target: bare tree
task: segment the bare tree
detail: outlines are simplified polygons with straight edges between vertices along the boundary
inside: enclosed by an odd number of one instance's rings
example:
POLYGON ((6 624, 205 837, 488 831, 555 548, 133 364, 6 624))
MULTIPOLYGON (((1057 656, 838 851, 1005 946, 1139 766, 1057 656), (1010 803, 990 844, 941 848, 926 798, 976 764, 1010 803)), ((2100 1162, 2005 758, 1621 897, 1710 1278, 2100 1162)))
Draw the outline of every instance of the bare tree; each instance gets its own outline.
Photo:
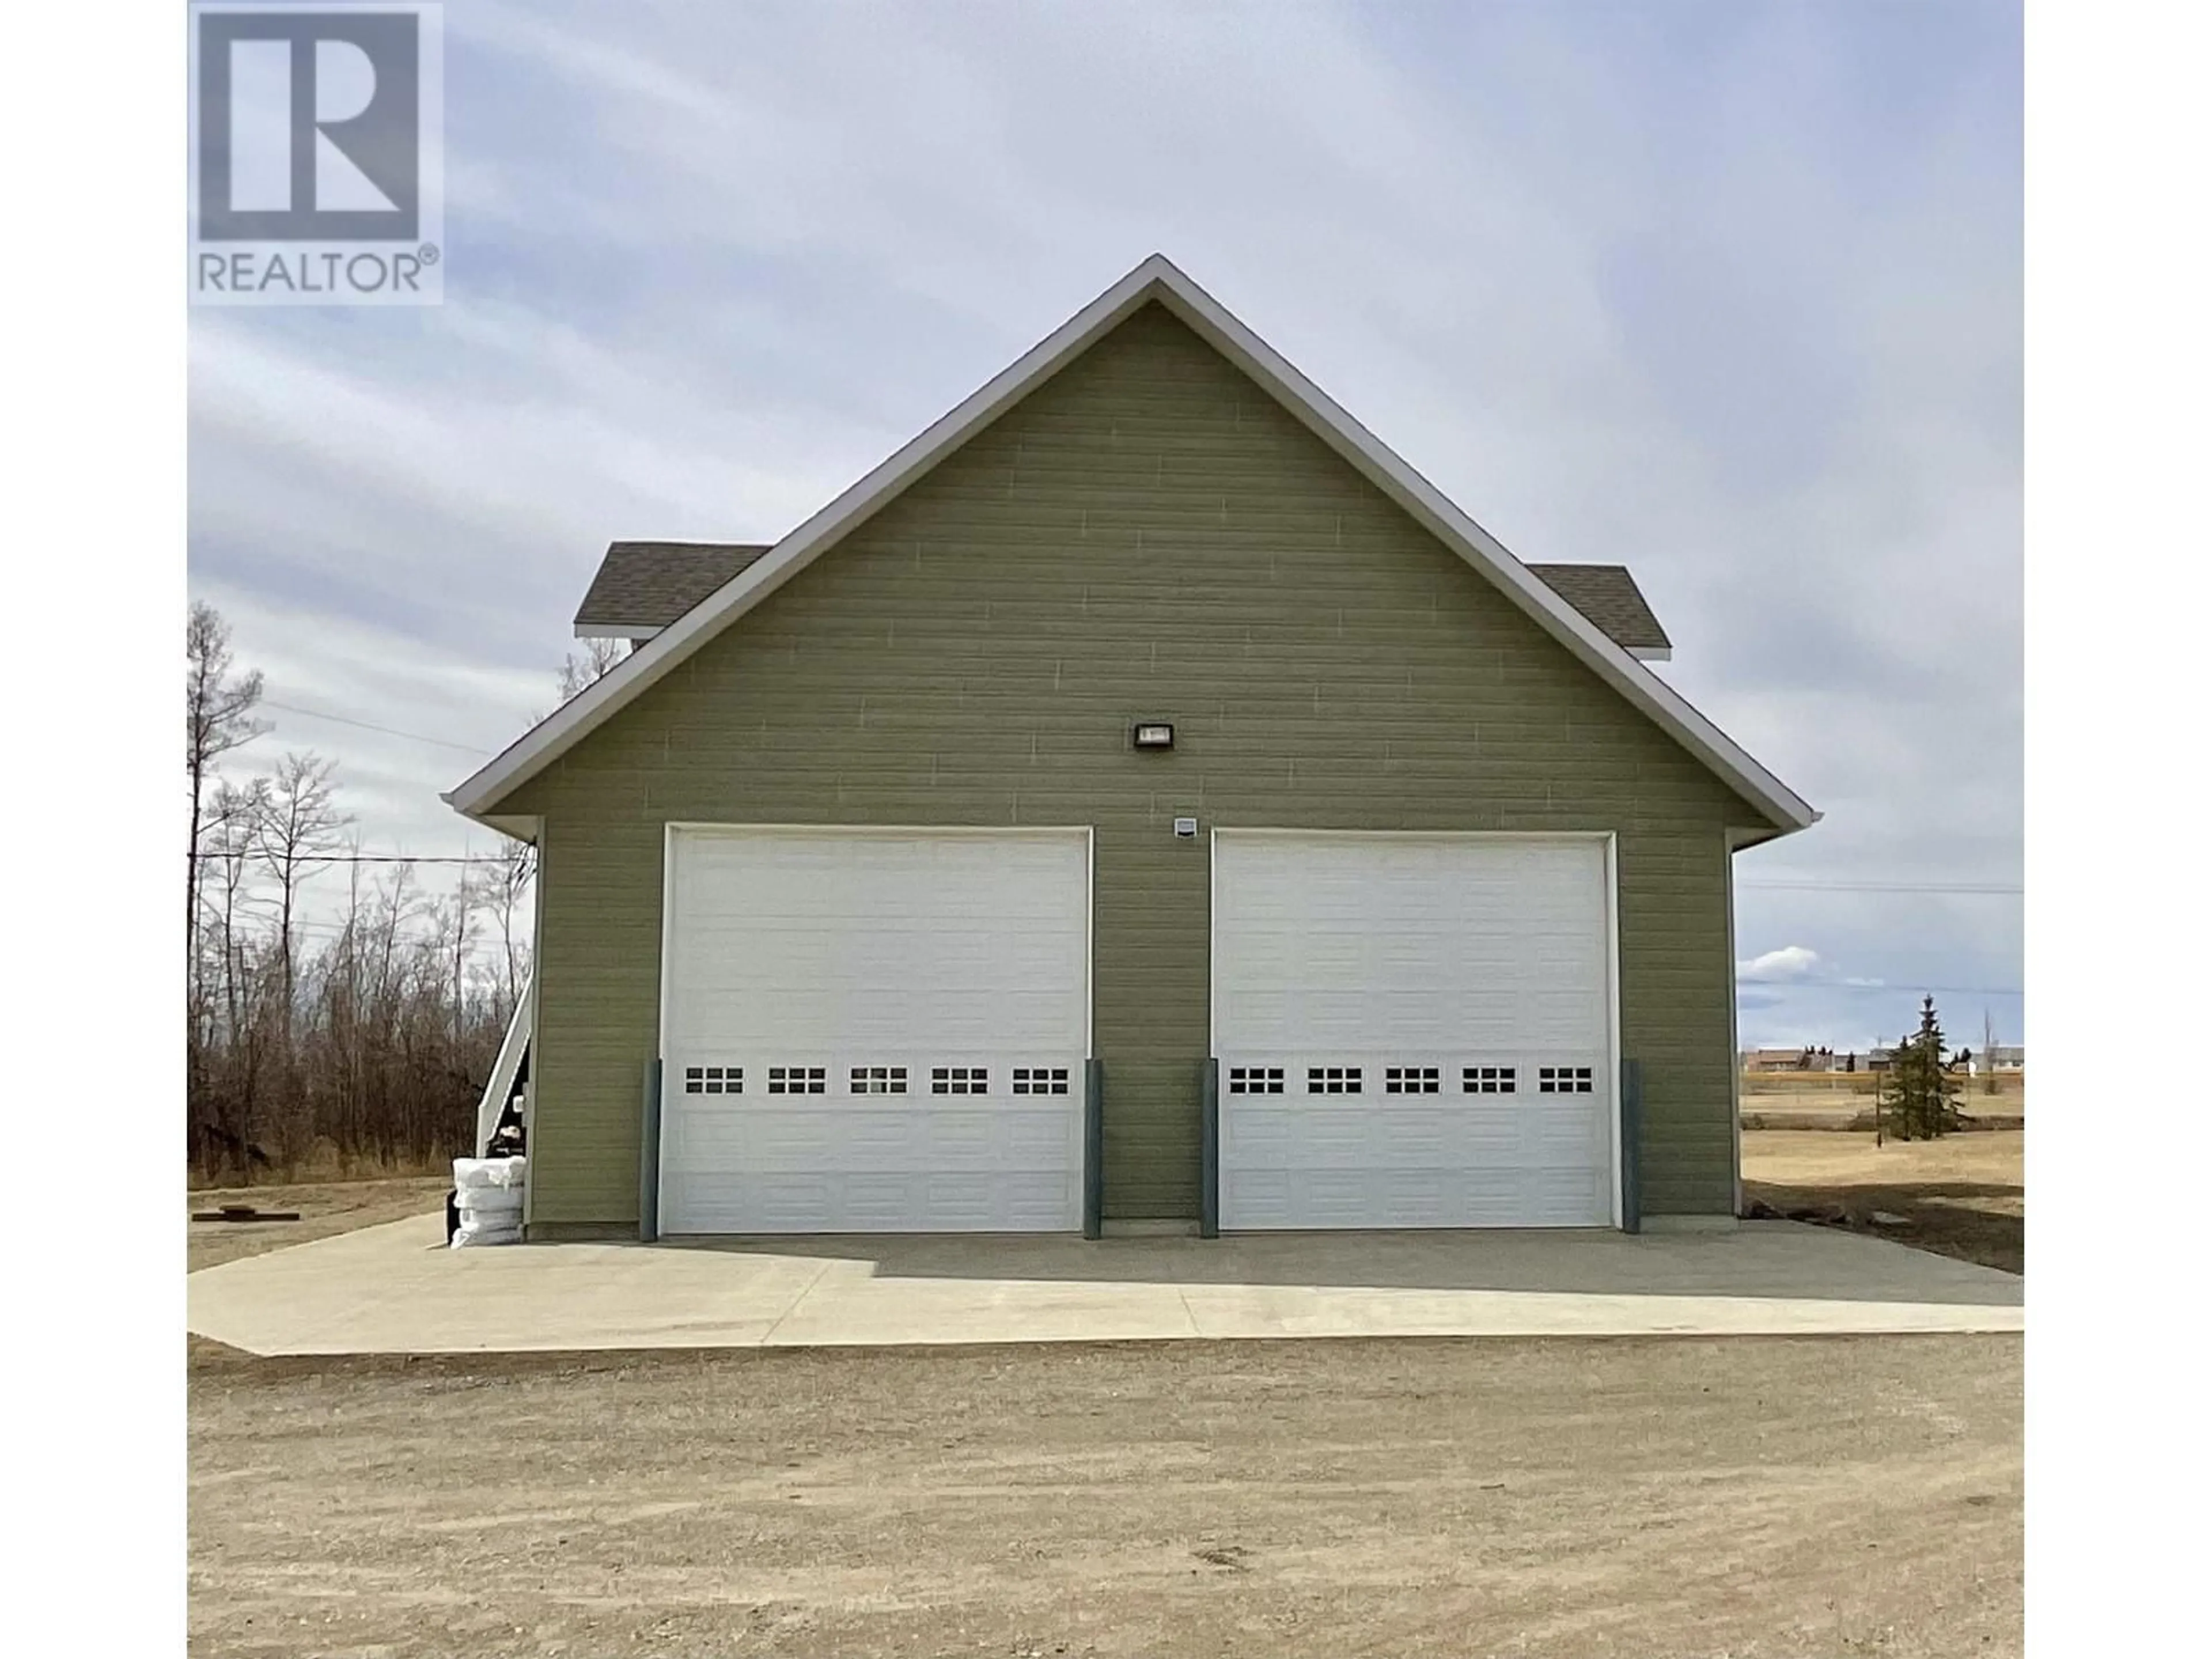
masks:
POLYGON ((251 897, 251 860, 255 822, 266 800, 266 780, 257 778, 242 786, 226 780, 217 783, 202 831, 203 900, 209 915, 202 920, 210 950, 217 961, 223 1018, 228 1028, 235 1031, 241 1024, 240 983, 235 967, 245 948, 251 897))
POLYGON ((475 915, 482 897, 479 884, 464 866, 450 908, 441 905, 436 908, 437 932, 448 955, 440 967, 447 974, 450 987, 453 1035, 457 1040, 464 1029, 466 972, 475 915))
POLYGON ((188 951, 198 924, 198 872, 205 788, 214 761, 270 729, 251 715, 262 694, 263 675, 256 669, 232 678, 228 627, 211 606, 195 601, 187 615, 186 762, 191 798, 185 912, 188 951))
POLYGON ((565 703, 609 672, 629 654, 627 642, 616 639, 592 638, 582 641, 582 649, 567 653, 561 668, 559 683, 561 701, 565 703))
POLYGON ((485 884, 485 901, 497 920, 501 937, 505 1013, 511 1014, 519 1001, 522 951, 516 939, 516 927, 535 873, 536 848, 528 842, 510 839, 502 844, 496 866, 489 872, 485 884))
POLYGON ((268 783, 252 827, 254 849, 260 864, 276 885, 276 955, 279 975, 280 1013, 288 1038, 291 1026, 296 981, 296 909, 301 884, 320 866, 322 856, 335 851, 351 817, 337 808, 332 779, 334 763, 309 753, 286 753, 268 783))
POLYGON ((266 1032, 260 1000, 263 979, 250 928, 252 823, 264 783, 241 786, 222 780, 215 790, 201 847, 203 920, 194 940, 202 994, 192 1007, 189 1043, 193 1062, 188 1083, 190 1124, 197 1147, 210 1164, 223 1157, 250 1164, 260 1093, 266 1032))
MULTIPOLYGON (((428 902, 410 862, 372 879, 356 844, 337 916, 325 923, 304 918, 303 887, 340 849, 346 824, 333 766, 312 754, 287 755, 270 777, 242 778, 216 763, 266 728, 252 718, 260 676, 234 672, 222 619, 204 606, 194 606, 188 634, 187 771, 192 795, 188 863, 188 1103, 192 1159, 209 1181, 302 1169, 335 1153, 342 1170, 363 1162, 408 1170, 451 1157, 473 1145, 474 1107, 493 1066, 526 969, 532 849, 518 842, 441 902, 428 902)), ((619 653, 593 653, 594 667, 608 666, 619 653)))

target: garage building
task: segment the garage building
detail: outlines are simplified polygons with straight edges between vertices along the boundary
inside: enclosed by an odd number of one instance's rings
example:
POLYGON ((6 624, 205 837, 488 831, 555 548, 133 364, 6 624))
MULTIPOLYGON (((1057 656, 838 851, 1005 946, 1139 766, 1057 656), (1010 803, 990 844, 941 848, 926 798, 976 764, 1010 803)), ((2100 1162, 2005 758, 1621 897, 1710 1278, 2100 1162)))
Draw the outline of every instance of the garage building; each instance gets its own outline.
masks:
POLYGON ((1732 855, 1818 816, 1656 676, 1669 642, 1622 567, 1523 565, 1173 265, 1155 255, 828 506, 775 544, 613 544, 578 616, 578 633, 630 638, 635 652, 447 797, 460 811, 538 847, 538 981, 527 1009, 531 1237, 815 1232, 1725 1224, 1736 1208, 1732 855))

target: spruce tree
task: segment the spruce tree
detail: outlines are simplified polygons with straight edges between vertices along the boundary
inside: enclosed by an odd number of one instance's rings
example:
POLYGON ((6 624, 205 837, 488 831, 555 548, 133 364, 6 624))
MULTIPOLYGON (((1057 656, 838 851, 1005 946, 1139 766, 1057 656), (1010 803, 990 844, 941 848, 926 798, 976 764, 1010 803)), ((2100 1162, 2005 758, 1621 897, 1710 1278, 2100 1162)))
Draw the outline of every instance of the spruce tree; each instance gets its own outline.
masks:
POLYGON ((1946 1060, 1945 1038, 1931 994, 1924 995, 1918 1039, 1928 1057, 1927 1119, 1930 1138, 1957 1131, 1963 1125, 1958 1105, 1962 1089, 1946 1060))
POLYGON ((1892 1129, 1900 1139, 1930 1139, 1957 1129, 1962 1122, 1956 1105, 1960 1087, 1948 1068, 1944 1037, 1931 996, 1924 996, 1919 1030, 1907 1036, 1893 1054, 1893 1082, 1885 1112, 1892 1129))
POLYGON ((1909 1034, 1899 1040, 1891 1051, 1887 1071, 1879 1091, 1884 1126, 1893 1138, 1907 1140, 1923 1138, 1919 1124, 1919 1103, 1923 1091, 1920 1079, 1919 1052, 1914 1038, 1909 1034))
POLYGON ((1902 1128, 1905 1099, 1904 1081, 1910 1038, 1900 1041, 1891 1049, 1887 1066, 1875 1079, 1875 1140, 1878 1146, 1883 1144, 1885 1133, 1900 1138, 1910 1138, 1902 1128))

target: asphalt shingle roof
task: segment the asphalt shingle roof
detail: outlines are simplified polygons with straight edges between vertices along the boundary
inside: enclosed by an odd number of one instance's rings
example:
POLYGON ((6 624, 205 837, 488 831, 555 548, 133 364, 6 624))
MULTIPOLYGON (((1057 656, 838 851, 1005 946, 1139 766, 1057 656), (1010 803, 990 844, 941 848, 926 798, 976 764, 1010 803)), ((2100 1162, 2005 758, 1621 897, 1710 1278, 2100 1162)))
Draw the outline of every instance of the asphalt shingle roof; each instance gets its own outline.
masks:
POLYGON ((1525 567, 1555 591, 1589 621, 1626 649, 1671 649, 1671 643, 1628 569, 1620 565, 1534 563, 1525 567))
POLYGON ((653 541, 611 542, 574 618, 576 626, 655 629, 666 627, 767 552, 768 545, 653 541))
MULTIPOLYGON (((769 551, 768 545, 654 541, 611 542, 575 617, 576 626, 651 630, 666 627, 769 551)), ((1526 567, 1615 642, 1630 650, 1671 648, 1672 645, 1626 566, 1552 563, 1526 567)))

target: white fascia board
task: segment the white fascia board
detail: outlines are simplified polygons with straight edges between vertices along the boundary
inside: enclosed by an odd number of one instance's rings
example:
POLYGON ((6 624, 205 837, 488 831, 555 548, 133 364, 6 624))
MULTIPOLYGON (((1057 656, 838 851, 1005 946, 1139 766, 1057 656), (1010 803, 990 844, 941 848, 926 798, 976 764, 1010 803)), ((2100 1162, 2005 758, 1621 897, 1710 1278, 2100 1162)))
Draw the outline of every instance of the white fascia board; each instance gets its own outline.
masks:
POLYGON ((1672 656, 1671 647, 1629 647, 1629 654, 1640 662, 1662 662, 1671 661, 1672 656))
POLYGON ((966 441, 1148 301, 1158 300, 1255 380, 1328 446, 1497 586, 1586 665, 1789 830, 1808 827, 1817 815, 1677 694, 1533 574, 1490 535, 1162 255, 1152 254, 1015 362, 808 520, 743 571, 442 798, 472 817, 608 719, 966 441))
POLYGON ((634 641, 653 638, 663 630, 660 627, 611 623, 576 623, 573 629, 573 636, 579 639, 617 639, 634 641))

